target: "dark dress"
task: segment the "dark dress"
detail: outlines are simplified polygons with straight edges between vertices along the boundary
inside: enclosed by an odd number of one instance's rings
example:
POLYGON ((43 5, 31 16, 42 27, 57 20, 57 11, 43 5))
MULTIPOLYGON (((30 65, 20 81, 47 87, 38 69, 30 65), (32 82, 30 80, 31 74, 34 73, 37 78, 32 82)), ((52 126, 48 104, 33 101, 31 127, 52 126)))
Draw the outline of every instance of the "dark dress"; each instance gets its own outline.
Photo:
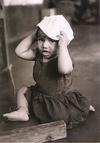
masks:
POLYGON ((29 102, 30 108, 33 115, 42 123, 50 122, 52 121, 63 120, 66 122, 67 126, 68 129, 73 127, 84 121, 85 121, 89 111, 89 103, 87 99, 87 98, 80 94, 77 90, 73 90, 72 85, 72 78, 71 80, 72 75, 71 74, 63 75, 58 73, 57 62, 57 58, 51 60, 47 63, 42 63, 42 61, 41 59, 37 59, 35 63, 33 75, 35 82, 36 80, 36 85, 34 86, 29 87, 29 89, 27 92, 26 97, 29 102), (28 92, 32 91, 31 92, 31 93, 28 92))

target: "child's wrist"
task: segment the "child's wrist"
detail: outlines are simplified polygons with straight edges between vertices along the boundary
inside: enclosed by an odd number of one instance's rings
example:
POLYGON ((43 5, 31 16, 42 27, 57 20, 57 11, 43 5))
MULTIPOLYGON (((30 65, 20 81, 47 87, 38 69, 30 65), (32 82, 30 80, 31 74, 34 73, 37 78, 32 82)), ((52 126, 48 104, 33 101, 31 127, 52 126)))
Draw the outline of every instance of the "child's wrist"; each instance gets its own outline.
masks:
POLYGON ((59 45, 59 48, 67 48, 67 45, 65 44, 61 44, 63 45, 59 45))

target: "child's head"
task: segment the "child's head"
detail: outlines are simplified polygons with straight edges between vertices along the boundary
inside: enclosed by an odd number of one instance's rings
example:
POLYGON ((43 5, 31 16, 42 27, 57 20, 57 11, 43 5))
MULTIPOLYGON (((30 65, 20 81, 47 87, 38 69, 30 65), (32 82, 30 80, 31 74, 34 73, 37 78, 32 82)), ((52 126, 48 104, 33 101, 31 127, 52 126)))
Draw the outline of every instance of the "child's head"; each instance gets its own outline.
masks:
POLYGON ((54 15, 52 16, 44 17, 42 21, 38 24, 37 25, 38 29, 37 34, 38 46, 39 50, 43 55, 45 58, 49 58, 55 55, 56 53, 57 55, 57 47, 61 31, 65 31, 63 32, 67 34, 66 35, 68 43, 68 45, 73 38, 73 32, 69 24, 65 18, 61 15, 54 15))
POLYGON ((74 37, 73 34, 73 32, 68 22, 64 17, 63 15, 54 15, 52 16, 44 17, 42 21, 41 22, 37 24, 37 28, 38 27, 50 38, 54 40, 59 40, 60 34, 62 31, 66 34, 67 39, 68 43, 69 44, 74 37))
POLYGON ((50 38, 39 28, 38 29, 37 34, 38 48, 39 52, 43 55, 44 58, 49 59, 57 55, 57 51, 58 41, 56 40, 54 40, 50 38))

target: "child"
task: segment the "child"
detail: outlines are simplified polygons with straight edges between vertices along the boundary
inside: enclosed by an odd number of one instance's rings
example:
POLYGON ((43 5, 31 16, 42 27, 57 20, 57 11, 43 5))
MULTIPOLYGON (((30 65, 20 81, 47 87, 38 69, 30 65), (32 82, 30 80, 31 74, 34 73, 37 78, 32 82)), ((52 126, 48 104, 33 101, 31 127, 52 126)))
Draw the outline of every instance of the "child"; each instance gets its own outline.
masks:
POLYGON ((66 20, 62 15, 57 15, 53 16, 45 17, 37 26, 37 28, 35 32, 24 39, 17 47, 15 51, 18 56, 26 60, 31 60, 35 61, 34 69, 33 71, 33 75, 34 79, 36 82, 35 86, 28 87, 24 86, 17 92, 17 102, 18 110, 17 110, 13 112, 4 114, 3 117, 9 119, 7 120, 16 121, 28 121, 30 112, 42 123, 44 123, 59 120, 63 120, 67 123, 67 128, 71 128, 84 121, 86 118, 90 110, 94 111, 95 110, 92 105, 90 105, 87 99, 77 91, 72 89, 72 81, 71 77, 73 69, 73 64, 67 48, 68 45, 73 38, 73 32, 69 24, 66 20), (37 43, 37 47, 32 47, 33 43, 37 43))

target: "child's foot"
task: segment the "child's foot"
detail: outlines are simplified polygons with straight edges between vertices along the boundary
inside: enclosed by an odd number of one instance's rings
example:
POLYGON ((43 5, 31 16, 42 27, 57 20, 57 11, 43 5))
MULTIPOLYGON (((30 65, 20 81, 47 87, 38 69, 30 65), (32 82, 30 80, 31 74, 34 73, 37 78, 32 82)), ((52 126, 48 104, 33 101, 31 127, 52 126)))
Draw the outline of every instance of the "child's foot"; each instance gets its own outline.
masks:
POLYGON ((3 117, 8 119, 10 121, 28 121, 29 119, 29 117, 27 113, 24 109, 17 109, 19 110, 9 113, 3 114, 3 117))
POLYGON ((91 105, 90 104, 89 111, 95 112, 95 108, 91 105))
POLYGON ((1 121, 8 121, 8 117, 3 117, 5 116, 1 115, 0 116, 1 121))

